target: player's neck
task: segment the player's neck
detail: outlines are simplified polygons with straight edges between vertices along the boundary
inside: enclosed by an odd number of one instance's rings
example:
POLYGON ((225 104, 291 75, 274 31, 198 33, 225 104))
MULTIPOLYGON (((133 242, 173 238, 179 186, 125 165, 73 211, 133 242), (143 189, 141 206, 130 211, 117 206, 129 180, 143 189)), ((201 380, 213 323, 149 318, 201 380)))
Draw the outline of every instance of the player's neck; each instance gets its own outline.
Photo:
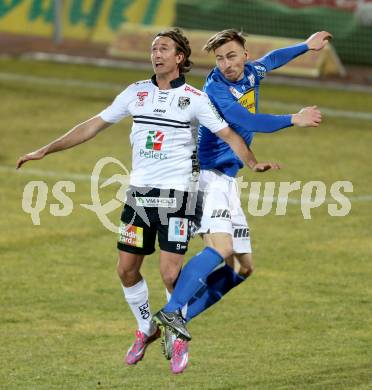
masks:
POLYGON ((163 74, 157 74, 156 77, 156 81, 159 89, 163 90, 170 89, 172 88, 171 83, 171 81, 177 79, 180 75, 178 69, 177 70, 169 73, 163 74))

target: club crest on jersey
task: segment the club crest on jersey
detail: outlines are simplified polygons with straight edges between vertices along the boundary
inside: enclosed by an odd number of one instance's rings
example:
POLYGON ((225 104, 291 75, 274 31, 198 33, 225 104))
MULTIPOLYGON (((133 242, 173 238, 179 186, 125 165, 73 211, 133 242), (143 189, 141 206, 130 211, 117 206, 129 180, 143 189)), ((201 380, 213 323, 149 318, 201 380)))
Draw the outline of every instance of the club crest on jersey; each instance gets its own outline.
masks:
POLYGON ((189 106, 190 104, 190 98, 188 97, 181 96, 180 98, 179 96, 178 103, 178 107, 183 110, 189 106))
POLYGON ((144 102, 145 98, 146 97, 148 96, 148 92, 147 91, 143 91, 141 92, 137 92, 137 99, 136 106, 144 106, 144 102))

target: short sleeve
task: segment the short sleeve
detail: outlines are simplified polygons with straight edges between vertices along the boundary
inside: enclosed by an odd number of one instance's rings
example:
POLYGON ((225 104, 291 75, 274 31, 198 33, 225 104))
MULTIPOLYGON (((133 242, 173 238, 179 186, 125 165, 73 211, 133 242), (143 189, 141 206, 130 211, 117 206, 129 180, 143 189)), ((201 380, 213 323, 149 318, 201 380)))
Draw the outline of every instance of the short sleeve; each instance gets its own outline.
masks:
POLYGON ((229 126, 221 116, 216 108, 205 93, 200 96, 200 100, 198 104, 196 116, 201 125, 209 129, 213 133, 215 133, 229 126))
POLYGON ((116 123, 126 117, 130 115, 128 108, 128 104, 130 103, 132 94, 129 86, 122 92, 118 95, 116 97, 110 106, 109 106, 100 113, 98 114, 105 122, 112 123, 116 123))

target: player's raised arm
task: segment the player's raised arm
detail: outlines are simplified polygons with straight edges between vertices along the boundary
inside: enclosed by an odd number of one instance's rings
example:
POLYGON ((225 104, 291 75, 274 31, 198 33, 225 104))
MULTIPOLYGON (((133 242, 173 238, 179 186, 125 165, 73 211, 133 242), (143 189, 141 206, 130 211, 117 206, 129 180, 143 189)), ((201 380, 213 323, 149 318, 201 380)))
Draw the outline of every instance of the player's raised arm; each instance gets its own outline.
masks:
POLYGON ((270 169, 280 169, 280 165, 276 163, 266 162, 258 163, 254 154, 250 148, 246 144, 242 137, 241 137, 233 130, 229 127, 227 127, 215 133, 219 137, 225 141, 242 161, 255 172, 262 172, 266 171, 270 169))
POLYGON ((62 136, 48 144, 37 150, 27 154, 19 158, 16 164, 16 168, 19 169, 25 162, 32 160, 40 160, 48 154, 64 150, 70 148, 87 141, 96 136, 98 132, 110 126, 112 124, 105 121, 99 116, 96 116, 88 120, 79 124, 62 136))
MULTIPOLYGON (((266 72, 268 72, 284 65, 300 55, 303 54, 309 50, 313 50, 318 51, 324 48, 328 41, 332 39, 332 34, 326 31, 321 31, 313 34, 304 42, 283 48, 278 49, 270 52, 253 63, 255 65, 263 65, 266 72)), ((262 70, 260 67, 258 74, 262 74, 262 70)))

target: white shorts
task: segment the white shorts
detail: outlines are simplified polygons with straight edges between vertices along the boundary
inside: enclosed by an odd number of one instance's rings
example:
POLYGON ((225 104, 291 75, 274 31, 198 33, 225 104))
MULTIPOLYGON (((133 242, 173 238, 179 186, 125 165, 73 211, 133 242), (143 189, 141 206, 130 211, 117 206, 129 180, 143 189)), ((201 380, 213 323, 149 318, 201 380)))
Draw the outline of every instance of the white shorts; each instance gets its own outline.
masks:
POLYGON ((216 171, 208 170, 202 170, 200 174, 199 189, 205 193, 203 207, 203 215, 201 221, 200 227, 197 233, 228 233, 232 235, 233 239, 233 249, 234 253, 252 253, 249 228, 247 221, 241 206, 236 179, 216 171))

